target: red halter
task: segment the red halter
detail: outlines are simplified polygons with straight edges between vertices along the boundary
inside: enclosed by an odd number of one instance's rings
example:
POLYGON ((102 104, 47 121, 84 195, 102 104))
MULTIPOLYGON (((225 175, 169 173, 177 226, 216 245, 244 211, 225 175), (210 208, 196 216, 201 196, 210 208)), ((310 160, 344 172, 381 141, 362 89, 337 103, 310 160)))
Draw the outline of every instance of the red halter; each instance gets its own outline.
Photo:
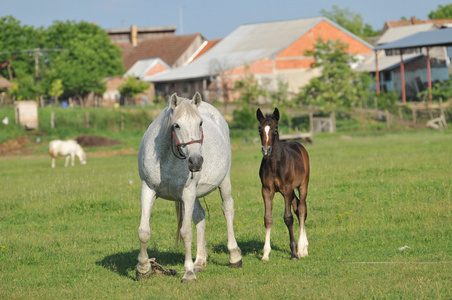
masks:
POLYGON ((192 144, 197 143, 201 143, 202 146, 204 137, 203 133, 203 129, 201 127, 201 132, 202 134, 201 139, 189 141, 190 142, 183 143, 179 142, 174 131, 174 128, 172 128, 172 134, 176 145, 175 145, 178 151, 179 155, 178 157, 174 152, 175 156, 181 159, 185 159, 186 158, 180 148, 181 147, 192 144))

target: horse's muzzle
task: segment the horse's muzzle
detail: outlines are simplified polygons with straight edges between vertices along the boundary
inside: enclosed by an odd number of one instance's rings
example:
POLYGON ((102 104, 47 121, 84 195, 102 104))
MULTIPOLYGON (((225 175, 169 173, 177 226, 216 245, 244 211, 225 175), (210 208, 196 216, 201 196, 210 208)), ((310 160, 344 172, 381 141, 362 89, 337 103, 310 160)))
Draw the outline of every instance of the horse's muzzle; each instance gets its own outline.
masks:
POLYGON ((202 156, 198 155, 194 156, 190 156, 188 159, 188 166, 190 171, 193 172, 198 172, 202 170, 203 158, 202 156))
POLYGON ((261 150, 264 156, 270 156, 272 152, 272 147, 270 146, 262 146, 261 150))

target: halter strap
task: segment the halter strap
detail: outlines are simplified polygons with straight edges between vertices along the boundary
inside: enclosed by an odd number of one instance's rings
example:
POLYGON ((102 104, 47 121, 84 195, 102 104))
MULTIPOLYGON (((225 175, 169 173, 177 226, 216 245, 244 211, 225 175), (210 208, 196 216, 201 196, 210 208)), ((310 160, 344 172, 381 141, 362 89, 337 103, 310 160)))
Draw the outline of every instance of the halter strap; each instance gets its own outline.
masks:
POLYGON ((204 137, 203 130, 201 127, 201 132, 202 134, 201 139, 189 141, 190 142, 183 143, 179 142, 173 128, 170 130, 172 131, 172 135, 176 144, 175 143, 176 148, 178 151, 179 156, 174 153, 174 150, 172 146, 173 153, 175 156, 181 159, 185 159, 186 157, 182 151, 181 151, 180 147, 184 147, 184 146, 196 143, 200 143, 202 146, 204 137))

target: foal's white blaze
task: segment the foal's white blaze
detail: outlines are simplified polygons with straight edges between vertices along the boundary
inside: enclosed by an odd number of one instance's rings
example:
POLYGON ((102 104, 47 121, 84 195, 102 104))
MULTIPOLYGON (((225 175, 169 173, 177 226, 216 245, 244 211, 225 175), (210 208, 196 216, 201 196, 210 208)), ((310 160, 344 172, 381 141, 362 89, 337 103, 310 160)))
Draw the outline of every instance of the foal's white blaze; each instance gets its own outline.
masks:
POLYGON ((270 126, 266 125, 268 126, 265 126, 264 131, 265 131, 267 142, 269 139, 270 126))

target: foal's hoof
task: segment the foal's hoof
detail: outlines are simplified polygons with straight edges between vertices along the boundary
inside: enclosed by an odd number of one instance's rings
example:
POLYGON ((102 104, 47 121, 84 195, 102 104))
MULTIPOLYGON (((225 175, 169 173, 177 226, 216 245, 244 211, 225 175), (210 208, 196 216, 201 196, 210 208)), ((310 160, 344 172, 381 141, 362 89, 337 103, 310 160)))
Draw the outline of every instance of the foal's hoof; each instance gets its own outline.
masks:
POLYGON ((140 273, 137 269, 136 274, 136 280, 146 279, 151 277, 152 273, 152 268, 146 273, 140 273))
POLYGON ((186 283, 194 281, 196 281, 196 277, 194 273, 195 272, 190 271, 186 273, 185 274, 181 280, 182 283, 186 283))
POLYGON ((237 262, 235 263, 231 263, 230 262, 229 267, 234 268, 241 268, 242 266, 242 259, 237 262))

